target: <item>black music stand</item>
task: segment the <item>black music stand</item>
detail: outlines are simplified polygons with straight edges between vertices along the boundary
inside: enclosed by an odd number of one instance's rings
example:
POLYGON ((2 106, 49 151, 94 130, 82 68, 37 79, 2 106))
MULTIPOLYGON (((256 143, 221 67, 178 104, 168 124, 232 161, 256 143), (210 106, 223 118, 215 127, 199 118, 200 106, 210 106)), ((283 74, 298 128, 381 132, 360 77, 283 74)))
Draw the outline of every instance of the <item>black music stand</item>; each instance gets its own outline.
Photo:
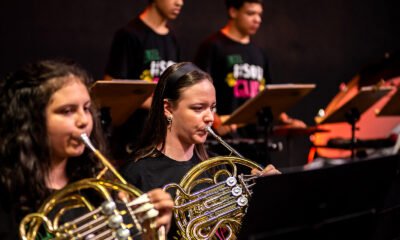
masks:
POLYGON ((299 239, 318 240, 359 239, 379 240, 386 239, 398 239, 400 235, 400 211, 399 207, 400 201, 400 155, 393 155, 380 158, 374 158, 351 162, 346 161, 340 165, 329 165, 329 162, 306 171, 307 164, 301 169, 297 167, 292 169, 281 169, 283 174, 259 178, 252 190, 252 196, 238 236, 239 240, 295 240, 299 239))
MULTIPOLYGON (((248 100, 231 114, 222 124, 241 124, 258 123, 259 127, 263 128, 265 142, 268 149, 268 142, 270 133, 272 129, 274 118, 283 112, 285 112, 300 101, 305 96, 311 92, 316 86, 315 84, 269 84, 271 85, 266 85, 264 90, 258 93, 255 97, 248 100)), ((287 154, 291 154, 289 150, 287 154)), ((287 157, 290 161, 290 156, 287 157)), ((288 143, 289 147, 290 143, 288 143)))
POLYGON ((109 111, 112 124, 116 126, 123 124, 136 109, 140 107, 143 103, 154 91, 156 83, 152 83, 141 80, 101 80, 95 82, 91 87, 91 91, 94 97, 94 101, 104 110, 109 111))
POLYGON ((256 123, 259 117, 259 113, 265 109, 270 109, 272 116, 276 116, 283 112, 285 112, 294 105, 302 98, 315 88, 316 84, 270 84, 266 85, 264 90, 258 93, 255 97, 248 100, 231 114, 229 118, 224 121, 223 124, 241 124, 256 123))
POLYGON ((356 124, 359 120, 362 114, 363 113, 384 96, 394 88, 390 87, 383 87, 367 86, 361 88, 358 93, 340 107, 330 113, 327 114, 323 117, 316 120, 317 124, 327 123, 348 122, 351 126, 351 159, 354 159, 355 155, 355 148, 356 140, 355 133, 357 129, 356 124))
POLYGON ((398 88, 396 92, 391 98, 380 111, 380 112, 376 115, 380 117, 386 116, 384 117, 393 116, 399 116, 400 114, 400 91, 398 88))

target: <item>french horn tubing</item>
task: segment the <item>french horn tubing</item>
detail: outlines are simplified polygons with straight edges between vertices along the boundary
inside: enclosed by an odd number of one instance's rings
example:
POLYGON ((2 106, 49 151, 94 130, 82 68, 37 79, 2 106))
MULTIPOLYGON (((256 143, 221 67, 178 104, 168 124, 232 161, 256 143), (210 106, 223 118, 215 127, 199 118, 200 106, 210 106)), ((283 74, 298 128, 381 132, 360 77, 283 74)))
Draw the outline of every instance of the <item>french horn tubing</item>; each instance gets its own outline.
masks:
POLYGON ((182 239, 194 239, 198 240, 213 239, 221 239, 216 236, 223 234, 224 239, 236 239, 240 228, 242 219, 247 209, 248 203, 252 193, 251 189, 255 182, 256 176, 239 173, 239 168, 263 169, 260 165, 250 160, 246 159, 216 134, 212 130, 210 126, 205 129, 212 135, 235 156, 223 156, 210 158, 193 167, 183 178, 179 184, 172 183, 165 186, 164 190, 172 188, 176 188, 176 196, 174 200, 175 205, 174 210, 174 216, 182 239))
POLYGON ((81 138, 85 145, 93 151, 97 158, 102 162, 104 169, 94 178, 84 179, 73 183, 54 193, 44 202, 36 213, 31 213, 24 217, 20 224, 19 230, 21 239, 26 240, 33 240, 39 238, 44 238, 43 231, 48 239, 92 239, 111 239, 126 240, 139 238, 142 239, 156 239, 160 240, 165 239, 165 232, 163 227, 156 231, 154 218, 158 216, 158 212, 149 201, 148 196, 133 186, 128 184, 112 165, 91 143, 88 136, 82 133, 81 138), (104 175, 109 169, 119 182, 105 179, 104 175), (68 215, 79 215, 70 220, 68 215), (68 219, 65 223, 62 219, 68 219))

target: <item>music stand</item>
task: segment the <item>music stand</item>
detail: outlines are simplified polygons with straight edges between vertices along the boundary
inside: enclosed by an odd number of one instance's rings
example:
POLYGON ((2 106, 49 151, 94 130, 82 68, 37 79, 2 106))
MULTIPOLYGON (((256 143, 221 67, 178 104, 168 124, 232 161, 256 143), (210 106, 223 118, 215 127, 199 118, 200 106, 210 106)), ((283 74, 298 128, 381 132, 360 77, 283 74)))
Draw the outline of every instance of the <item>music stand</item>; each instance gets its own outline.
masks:
POLYGON ((382 87, 378 88, 374 86, 367 86, 361 88, 355 96, 354 96, 340 107, 325 116, 321 118, 316 119, 317 124, 327 123, 348 122, 351 126, 351 159, 354 159, 355 153, 354 154, 356 139, 355 134, 356 128, 356 124, 359 120, 361 115, 384 96, 394 88, 390 87, 382 87))
POLYGON ((399 237, 400 212, 398 208, 400 201, 400 178, 398 174, 400 170, 400 157, 395 155, 379 158, 372 158, 364 160, 351 162, 346 161, 339 165, 331 165, 329 160, 319 166, 308 169, 306 164, 301 170, 298 166, 292 169, 281 169, 284 174, 263 177, 259 178, 252 190, 253 192, 246 214, 243 219, 238 239, 245 240, 256 240, 266 239, 271 240, 318 239, 328 240, 335 239, 396 239, 394 235, 399 237), (387 237, 390 233, 393 237, 387 237))
MULTIPOLYGON (((279 119, 274 116, 279 116, 282 112, 286 112, 290 108, 296 104, 305 96, 315 88, 316 84, 270 84, 265 86, 265 88, 254 97, 248 100, 233 112, 222 124, 244 124, 257 123, 259 129, 263 129, 264 139, 266 144, 268 149, 268 142, 272 129, 274 119, 279 119)), ((288 152, 288 159, 290 159, 290 149, 288 152)), ((290 144, 288 140, 288 145, 290 148, 290 144)))
POLYGON ((400 114, 400 103, 399 105, 400 99, 400 92, 399 88, 396 92, 386 104, 380 111, 377 115, 378 116, 399 116, 400 114))
POLYGON ((156 83, 147 82, 142 80, 101 80, 95 82, 91 87, 91 91, 94 97, 94 101, 102 108, 107 108, 110 112, 113 125, 119 125, 123 124, 136 109, 140 107, 145 100, 152 94, 155 88, 156 83))
POLYGON ((258 93, 255 97, 248 100, 231 114, 229 118, 227 118, 222 124, 240 124, 255 123, 258 117, 257 115, 261 110, 266 108, 270 108, 273 117, 281 113, 286 111, 295 104, 302 98, 315 88, 316 84, 270 84, 266 85, 264 90, 258 93))

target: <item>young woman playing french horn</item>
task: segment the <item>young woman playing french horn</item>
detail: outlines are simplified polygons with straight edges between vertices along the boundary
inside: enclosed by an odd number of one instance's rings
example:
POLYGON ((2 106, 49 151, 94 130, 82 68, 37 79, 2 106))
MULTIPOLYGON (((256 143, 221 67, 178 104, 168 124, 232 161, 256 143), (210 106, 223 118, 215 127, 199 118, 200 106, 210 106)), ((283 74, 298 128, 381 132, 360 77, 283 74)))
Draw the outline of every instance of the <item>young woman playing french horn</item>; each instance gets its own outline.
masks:
MULTIPOLYGON (((213 124, 216 101, 216 94, 211 77, 189 61, 175 64, 166 69, 162 75, 156 87, 148 120, 147 120, 139 147, 135 152, 134 159, 121 168, 121 173, 130 183, 145 191, 157 187, 162 187, 172 182, 179 183, 182 178, 189 170, 209 157, 204 145, 208 134, 207 128, 213 124)), ((273 165, 269 165, 262 171, 253 169, 253 174, 264 175, 280 173, 273 165)), ((171 240, 177 234, 171 229, 169 236, 171 240)))
MULTIPOLYGON (((80 134, 86 134, 94 145, 99 148, 101 152, 106 152, 97 113, 92 103, 88 87, 93 82, 86 72, 74 64, 65 62, 48 60, 28 65, 0 82, 0 178, 1 182, 0 189, 2 195, 0 209, 0 239, 18 239, 18 226, 21 220, 25 215, 36 211, 46 198, 69 184, 85 178, 94 178, 102 168, 100 161, 85 146, 80 138, 80 134)), ((171 218, 171 211, 173 204, 170 195, 160 189, 148 191, 149 200, 160 213, 156 220, 156 226, 168 225, 171 218)))

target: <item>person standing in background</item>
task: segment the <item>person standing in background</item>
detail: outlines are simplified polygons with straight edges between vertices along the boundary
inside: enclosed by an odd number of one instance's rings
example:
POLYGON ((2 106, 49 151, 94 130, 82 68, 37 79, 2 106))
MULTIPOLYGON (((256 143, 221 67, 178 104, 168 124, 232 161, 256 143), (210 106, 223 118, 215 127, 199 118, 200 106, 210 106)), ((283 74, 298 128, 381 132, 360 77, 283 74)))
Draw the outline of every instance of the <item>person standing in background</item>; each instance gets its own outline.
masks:
POLYGON ((168 21, 176 19, 180 12, 183 5, 183 0, 150 0, 145 10, 132 20, 125 26, 117 31, 114 36, 108 61, 105 72, 105 79, 127 79, 153 81, 157 81, 162 72, 169 66, 180 60, 180 52, 176 38, 173 32, 168 26, 168 21))
MULTIPOLYGON (((221 29, 203 41, 199 48, 194 61, 199 67, 210 74, 214 80, 214 84, 217 94, 217 115, 213 126, 220 135, 226 135, 237 139, 260 138, 264 137, 265 133, 261 133, 254 124, 239 129, 236 125, 222 125, 218 115, 229 115, 246 101, 255 96, 264 88, 266 83, 271 83, 268 60, 266 55, 263 50, 251 41, 251 37, 257 32, 262 22, 263 4, 262 0, 226 0, 227 13, 229 18, 227 24, 221 29)), ((291 118, 284 112, 278 117, 282 123, 297 127, 306 127, 305 123, 299 120, 291 118)), ((251 145, 249 150, 246 145, 246 152, 256 154, 255 158, 267 158, 262 149, 255 149, 251 145)))
MULTIPOLYGON (((180 50, 175 35, 168 25, 168 21, 173 20, 177 18, 183 6, 183 0, 149 0, 147 7, 136 17, 125 26, 116 32, 112 43, 108 61, 105 72, 105 79, 122 79, 143 80, 151 82, 157 82, 160 76, 165 69, 174 63, 180 61, 180 50)), ((143 103, 142 107, 132 114, 128 120, 123 125, 113 129, 111 140, 112 151, 114 156, 118 159, 125 159, 131 148, 136 144, 137 140, 136 136, 140 135, 151 104, 151 97, 143 103)))

